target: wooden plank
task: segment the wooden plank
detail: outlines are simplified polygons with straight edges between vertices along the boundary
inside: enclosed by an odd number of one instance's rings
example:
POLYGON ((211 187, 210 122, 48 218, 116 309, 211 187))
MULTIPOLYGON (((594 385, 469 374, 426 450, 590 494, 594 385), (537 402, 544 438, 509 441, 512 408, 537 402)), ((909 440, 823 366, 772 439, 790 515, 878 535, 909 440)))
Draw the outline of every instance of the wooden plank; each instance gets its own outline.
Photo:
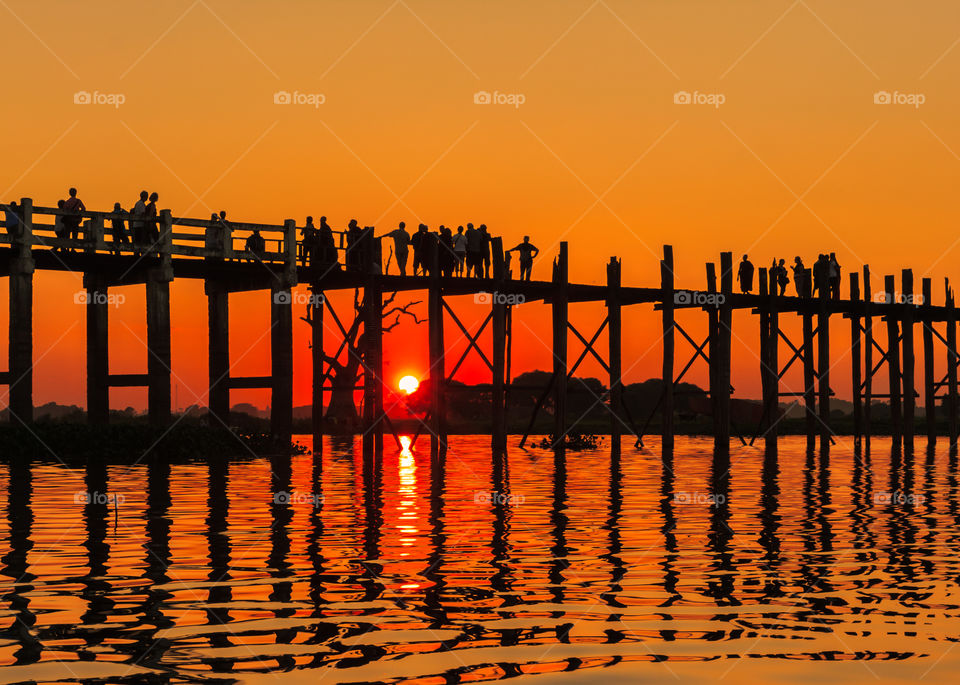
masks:
POLYGON ((674 447, 674 372, 675 358, 674 303, 674 266, 673 249, 671 245, 663 245, 663 257, 660 263, 660 270, 662 297, 662 370, 661 434, 662 438, 661 449, 663 456, 672 454, 674 447))
POLYGON ((231 376, 229 379, 229 387, 232 389, 272 389, 274 386, 274 381, 272 376, 231 376))
POLYGON ((149 387, 149 374, 110 374, 107 380, 109 387, 149 387))

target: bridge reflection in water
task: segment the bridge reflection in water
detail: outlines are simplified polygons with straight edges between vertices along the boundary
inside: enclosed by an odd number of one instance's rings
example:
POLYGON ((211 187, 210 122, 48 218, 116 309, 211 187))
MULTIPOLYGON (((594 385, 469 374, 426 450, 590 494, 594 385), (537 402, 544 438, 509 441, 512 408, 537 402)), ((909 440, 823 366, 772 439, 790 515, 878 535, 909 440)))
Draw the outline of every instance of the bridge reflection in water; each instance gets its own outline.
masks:
POLYGON ((322 455, 273 460, 76 468, 44 463, 0 465, 3 516, 0 520, 0 680, 271 679, 277 673, 332 682, 494 680, 533 672, 664 678, 696 672, 715 679, 732 669, 737 678, 777 680, 786 668, 790 677, 917 678, 944 681, 960 663, 960 653, 951 652, 960 622, 956 580, 960 574, 960 488, 956 456, 907 456, 876 439, 872 456, 859 456, 842 440, 827 458, 805 452, 804 438, 783 438, 779 456, 747 448, 713 459, 712 439, 678 438, 674 456, 663 460, 657 451, 521 452, 490 458, 489 437, 453 437, 444 458, 431 460, 429 453, 388 451, 379 471, 364 470, 360 441, 328 438, 322 455), (827 672, 814 662, 850 661, 827 672))

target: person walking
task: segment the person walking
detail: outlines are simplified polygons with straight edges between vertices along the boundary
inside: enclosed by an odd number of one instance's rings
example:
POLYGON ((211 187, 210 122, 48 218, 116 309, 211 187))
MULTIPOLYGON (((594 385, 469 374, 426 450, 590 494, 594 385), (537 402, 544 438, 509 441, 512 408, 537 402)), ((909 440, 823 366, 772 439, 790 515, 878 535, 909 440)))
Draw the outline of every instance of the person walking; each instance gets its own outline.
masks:
POLYGON ((741 293, 751 293, 753 286, 753 282, 755 267, 748 259, 748 255, 744 254, 738 268, 737 279, 740 284, 741 293))

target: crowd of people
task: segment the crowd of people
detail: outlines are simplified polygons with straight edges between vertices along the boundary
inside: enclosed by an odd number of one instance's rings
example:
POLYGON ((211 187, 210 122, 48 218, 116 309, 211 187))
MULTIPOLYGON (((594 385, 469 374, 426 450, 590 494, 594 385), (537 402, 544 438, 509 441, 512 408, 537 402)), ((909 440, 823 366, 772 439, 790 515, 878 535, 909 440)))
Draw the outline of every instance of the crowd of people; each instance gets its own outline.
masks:
MULTIPOLYGON (((444 225, 432 233, 424 223, 411 235, 403 221, 397 228, 381 236, 392 240, 392 251, 400 275, 407 275, 409 258, 412 251, 411 275, 430 275, 435 244, 437 248, 439 273, 445 277, 491 278, 491 236, 485 224, 458 226, 456 233, 444 225)), ((345 232, 344 261, 340 262, 335 232, 322 215, 317 226, 312 216, 307 216, 298 243, 298 259, 302 265, 315 265, 332 269, 361 270, 364 251, 358 248, 365 232, 354 218, 345 232)), ((129 211, 116 201, 111 213, 103 215, 110 223, 113 251, 117 253, 126 248, 141 253, 160 241, 157 201, 160 195, 143 190, 129 211)), ((69 188, 67 199, 59 200, 54 230, 57 238, 78 241, 88 237, 80 234, 86 208, 76 188, 69 188)), ((540 250, 531 243, 528 235, 522 242, 504 251, 506 272, 510 272, 511 257, 517 252, 520 280, 530 280, 534 261, 540 250)), ((224 250, 233 228, 227 220, 225 211, 212 214, 205 238, 205 247, 214 251, 224 250)), ((243 259, 256 261, 266 256, 266 241, 256 226, 245 239, 243 259)), ((10 235, 19 229, 19 209, 15 201, 3 206, 5 227, 10 235)))
MULTIPOLYGON (((804 266, 801 256, 796 256, 792 268, 793 280, 797 296, 825 297, 840 300, 841 270, 835 253, 819 254, 811 269, 804 266)), ((774 259, 768 271, 768 275, 775 286, 773 290, 783 297, 790 282, 788 270, 784 259, 774 259)), ((755 267, 749 260, 748 255, 744 254, 738 268, 737 279, 742 293, 752 293, 755 267)))

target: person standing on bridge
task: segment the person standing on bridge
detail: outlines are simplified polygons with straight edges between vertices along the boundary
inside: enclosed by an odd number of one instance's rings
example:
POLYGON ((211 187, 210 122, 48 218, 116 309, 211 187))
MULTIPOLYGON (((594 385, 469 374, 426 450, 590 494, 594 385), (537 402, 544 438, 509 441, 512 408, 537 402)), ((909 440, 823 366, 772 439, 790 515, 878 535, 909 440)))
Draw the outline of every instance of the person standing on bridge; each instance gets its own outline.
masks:
POLYGON ((427 225, 420 223, 417 231, 411 238, 411 244, 413 251, 413 256, 412 275, 417 276, 419 271, 426 275, 426 252, 428 240, 427 225))
POLYGON ((301 262, 303 266, 312 265, 317 257, 315 249, 317 234, 317 230, 314 225, 312 216, 307 216, 304 227, 301 232, 300 251, 301 262))
POLYGON ((752 291, 754 274, 755 269, 753 264, 748 259, 748 255, 744 254, 738 268, 737 280, 740 284, 742 293, 748 293, 752 291))
POLYGON ((813 288, 811 293, 812 297, 829 296, 829 260, 827 256, 821 253, 812 268, 813 282, 813 288))
POLYGON ((523 242, 507 251, 508 252, 519 251, 520 276, 519 280, 524 280, 529 281, 531 278, 533 260, 539 253, 539 249, 530 243, 530 236, 524 236, 523 242))
POLYGON ((68 237, 72 240, 79 240, 79 229, 82 219, 80 212, 86 211, 85 205, 77 196, 77 189, 72 186, 69 190, 69 197, 64 203, 64 208, 69 214, 64 217, 64 224, 68 232, 68 237))
POLYGON ((19 215, 19 207, 15 201, 11 201, 8 205, 4 206, 4 226, 7 234, 12 238, 18 238, 21 234, 21 221, 19 215))
POLYGON ((784 259, 780 259, 777 268, 777 272, 776 281, 779 286, 779 296, 785 296, 786 287, 789 283, 789 278, 784 259))
POLYGON ((457 233, 453 238, 454 253, 456 258, 456 276, 463 276, 466 257, 466 248, 467 244, 463 226, 458 226, 457 233))
POLYGON ((491 237, 485 224, 481 224, 478 229, 481 237, 481 256, 484 278, 490 278, 491 253, 491 237))
POLYGON ((837 260, 835 252, 831 252, 829 258, 829 284, 831 297, 836 300, 840 299, 841 271, 840 266, 837 260))
POLYGON ((345 258, 347 269, 357 271, 361 270, 361 249, 360 244, 363 231, 359 226, 357 220, 353 219, 348 226, 346 256, 345 258))
POLYGON ((317 232, 317 239, 319 248, 318 259, 325 270, 339 270, 338 260, 335 241, 331 227, 329 225, 325 216, 321 216, 319 228, 317 232))
POLYGON ((126 218, 127 212, 124 210, 119 202, 115 202, 111 218, 111 222, 113 242, 113 250, 114 254, 120 254, 122 246, 129 244, 126 228, 126 218))
POLYGON ((254 256, 250 261, 261 261, 265 251, 265 240, 260 233, 259 228, 254 228, 253 233, 245 240, 245 248, 247 252, 254 256))
POLYGON ((467 242, 466 261, 467 259, 467 273, 468 277, 473 276, 479 278, 482 274, 482 245, 483 241, 482 236, 478 230, 474 228, 473 223, 468 223, 467 228, 465 233, 467 242))
POLYGON ((800 256, 795 256, 794 264, 792 268, 794 276, 793 277, 796 293, 798 297, 803 297, 806 286, 806 270, 800 256))
POLYGON ((140 192, 138 201, 135 204, 131 212, 130 227, 134 246, 138 248, 137 251, 140 252, 139 246, 144 245, 147 241, 144 217, 145 219, 147 211, 146 206, 148 199, 148 192, 144 190, 140 192))
POLYGON ((387 236, 393 239, 394 247, 394 251, 397 261, 398 268, 401 276, 406 276, 406 268, 408 256, 408 249, 411 242, 411 235, 406 231, 405 222, 401 221, 396 229, 388 233, 387 236))
POLYGON ((154 192, 149 197, 149 201, 146 206, 146 210, 148 237, 152 249, 155 249, 160 241, 158 221, 158 215, 157 202, 159 198, 158 193, 154 192))
POLYGON ((456 264, 456 256, 454 250, 453 237, 451 229, 441 225, 439 234, 440 248, 439 257, 441 274, 445 277, 452 277, 456 264))

